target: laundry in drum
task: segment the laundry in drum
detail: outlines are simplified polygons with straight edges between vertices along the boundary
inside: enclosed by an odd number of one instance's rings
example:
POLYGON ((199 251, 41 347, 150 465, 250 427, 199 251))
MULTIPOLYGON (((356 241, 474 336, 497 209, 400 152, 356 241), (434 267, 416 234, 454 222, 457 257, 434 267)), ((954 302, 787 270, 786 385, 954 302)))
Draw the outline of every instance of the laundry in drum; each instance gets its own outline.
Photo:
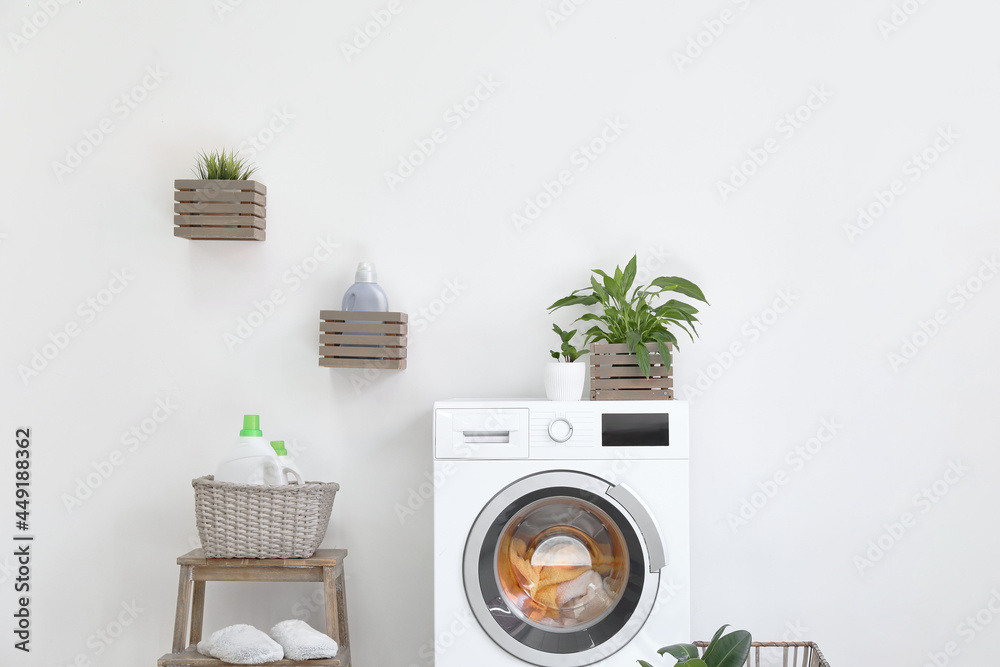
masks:
POLYGON ((622 593, 628 577, 629 562, 623 537, 613 521, 597 507, 575 498, 557 497, 533 503, 525 508, 507 524, 500 541, 497 559, 497 569, 502 589, 511 607, 528 620, 542 626, 568 628, 589 625, 614 607, 622 593))

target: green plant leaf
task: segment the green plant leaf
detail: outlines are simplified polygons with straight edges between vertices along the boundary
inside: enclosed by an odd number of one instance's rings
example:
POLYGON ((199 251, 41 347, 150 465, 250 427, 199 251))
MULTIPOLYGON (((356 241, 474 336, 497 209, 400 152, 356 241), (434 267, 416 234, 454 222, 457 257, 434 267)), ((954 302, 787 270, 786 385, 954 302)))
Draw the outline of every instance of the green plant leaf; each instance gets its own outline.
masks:
POLYGON ((562 307, 574 305, 580 305, 589 306, 599 302, 596 296, 592 295, 578 295, 574 294, 558 300, 546 309, 551 312, 562 307))
POLYGON ((712 653, 718 641, 724 633, 725 629, 728 627, 730 627, 729 624, 724 624, 717 630, 705 650, 704 656, 707 660, 710 653, 712 653))
POLYGON ((668 653, 680 662, 688 661, 693 658, 699 658, 699 653, 698 649, 695 645, 686 643, 680 643, 660 648, 657 652, 661 656, 668 653))
POLYGON ((639 659, 641 660, 637 660, 637 661, 641 667, 652 667, 652 665, 646 661, 639 659))
POLYGON ((682 663, 688 667, 708 667, 708 664, 702 659, 695 658, 682 663))
POLYGON ((636 331, 627 331, 625 342, 628 346, 629 352, 632 353, 637 354, 637 350, 642 341, 641 335, 636 331))
POLYGON ((661 276, 652 281, 650 285, 658 287, 665 291, 674 291, 689 297, 708 303, 701 289, 692 282, 683 278, 675 277, 663 277, 661 276))
POLYGON ((752 639, 750 633, 744 630, 738 630, 721 637, 716 641, 711 654, 706 652, 704 658, 711 667, 742 667, 746 661, 750 651, 752 639))
POLYGON ((561 357, 560 352, 550 350, 550 353, 552 357, 558 361, 561 357))
POLYGON ((635 348, 638 364, 645 377, 649 379, 651 366, 649 351, 644 344, 640 344, 635 348))
POLYGON ((633 255, 633 256, 626 266, 621 281, 623 290, 626 294, 632 288, 637 271, 637 255, 633 255))
POLYGON ((672 355, 668 346, 665 342, 657 341, 658 352, 664 365, 664 369, 663 373, 664 375, 668 374, 672 364, 672 355))

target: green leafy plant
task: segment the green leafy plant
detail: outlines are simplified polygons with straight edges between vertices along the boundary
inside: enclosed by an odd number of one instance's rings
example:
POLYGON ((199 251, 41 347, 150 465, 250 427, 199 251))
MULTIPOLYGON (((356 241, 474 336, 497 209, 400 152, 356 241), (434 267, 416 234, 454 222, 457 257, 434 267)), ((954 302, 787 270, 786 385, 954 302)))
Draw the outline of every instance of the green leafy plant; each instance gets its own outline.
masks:
POLYGON ((678 341, 670 327, 676 327, 688 334, 692 341, 697 333, 696 327, 698 309, 688 303, 672 298, 658 305, 653 304, 665 293, 670 292, 703 302, 708 303, 701 289, 690 281, 677 277, 657 277, 647 285, 635 285, 637 257, 633 256, 624 269, 616 266, 613 276, 599 269, 593 269, 589 286, 575 291, 551 305, 548 309, 550 313, 562 307, 577 305, 587 306, 600 305, 601 313, 586 313, 575 321, 596 322, 584 335, 586 343, 600 342, 627 344, 629 352, 636 355, 639 366, 645 377, 649 379, 651 364, 647 344, 654 342, 667 369, 673 361, 668 343, 678 347, 678 341))
POLYGON ((553 323, 553 331, 560 337, 561 343, 560 351, 550 350, 552 357, 559 361, 561 357, 567 362, 571 363, 576 361, 580 357, 589 351, 585 349, 578 349, 572 345, 571 340, 577 333, 576 329, 567 332, 563 330, 557 325, 553 323))
MULTIPOLYGON (((662 657, 666 652, 677 659, 677 664, 683 664, 687 667, 741 667, 746 663, 751 647, 752 638, 749 632, 742 630, 737 630, 725 635, 723 634, 728 624, 720 627, 706 648, 703 655, 699 657, 698 647, 693 644, 675 644, 661 648, 657 651, 662 657)), ((652 667, 649 663, 643 660, 636 661, 643 667, 652 667)))
POLYGON ((194 170, 200 179, 211 180, 247 180, 257 170, 257 166, 251 166, 242 158, 238 157, 235 151, 226 152, 224 148, 222 151, 215 151, 208 153, 203 152, 198 155, 198 161, 194 170))

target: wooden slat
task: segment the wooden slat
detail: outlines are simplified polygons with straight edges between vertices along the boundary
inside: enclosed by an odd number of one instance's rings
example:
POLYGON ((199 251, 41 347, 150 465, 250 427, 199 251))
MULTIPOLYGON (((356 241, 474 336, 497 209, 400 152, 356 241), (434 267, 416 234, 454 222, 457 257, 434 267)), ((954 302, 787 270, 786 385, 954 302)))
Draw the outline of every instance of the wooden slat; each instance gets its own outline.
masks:
POLYGON ((669 389, 673 387, 673 382, 672 378, 628 378, 624 379, 592 379, 591 384, 591 389, 669 389))
POLYGON ((253 215, 264 218, 266 214, 265 208, 256 204, 222 203, 174 203, 174 212, 178 214, 202 214, 206 215, 219 214, 234 215, 232 214, 253 215))
POLYGON ((180 227, 174 226, 174 236, 194 240, 248 240, 263 241, 267 238, 265 230, 252 227, 180 227))
MULTIPOLYGON (((206 656, 197 651, 196 646, 192 645, 182 652, 173 653, 162 656, 157 662, 157 667, 236 667, 229 663, 206 656)), ((345 647, 338 652, 337 658, 297 661, 285 659, 275 662, 265 663, 270 667, 350 667, 350 652, 349 647, 345 647)))
POLYGON ((256 204, 266 208, 266 197, 258 193, 247 191, 218 191, 194 190, 192 191, 175 191, 174 201, 180 203, 237 203, 256 204))
POLYGON ((323 567, 261 567, 249 566, 240 568, 228 567, 218 567, 210 565, 192 567, 194 581, 257 581, 280 582, 317 582, 322 581, 323 567))
POLYGON ((210 179, 206 180, 196 179, 177 179, 174 183, 175 190, 235 190, 256 192, 262 195, 266 195, 266 186, 258 181, 252 180, 232 180, 210 179))
MULTIPOLYGON (((622 378, 645 377, 637 364, 626 366, 590 366, 589 371, 590 378, 622 378)), ((650 377, 663 377, 661 374, 664 368, 661 364, 660 366, 652 366, 650 370, 650 377)))
POLYGON ((197 548, 177 558, 178 565, 211 565, 215 567, 245 567, 251 565, 257 567, 316 567, 335 566, 343 561, 349 553, 347 549, 318 549, 308 558, 272 558, 264 559, 242 558, 223 559, 206 557, 203 548, 197 548))
POLYGON ((384 335, 366 336, 368 335, 355 335, 336 333, 320 333, 320 343, 328 345, 340 345, 357 344, 370 346, 374 344, 385 347, 405 347, 407 343, 407 336, 397 335, 388 336, 384 335))
MULTIPOLYGON (((623 355, 591 355, 590 364, 593 366, 610 366, 617 365, 621 366, 638 365, 638 360, 636 355, 623 355)), ((663 366, 663 361, 659 354, 655 354, 651 353, 649 356, 651 365, 663 366)))
POLYGON ((320 346, 320 355, 327 358, 357 358, 380 359, 406 359, 406 348, 355 346, 328 346, 320 346))
POLYGON ((591 392, 592 398, 599 400, 655 400, 667 398, 672 398, 672 391, 668 390, 635 390, 621 389, 619 390, 595 390, 591 392))
POLYGON ((407 324, 385 323, 361 323, 329 321, 320 321, 320 331, 330 333, 367 333, 397 335, 402 335, 407 333, 407 324))
POLYGON ((239 215, 235 216, 213 215, 207 215, 203 216, 195 215, 175 215, 174 219, 175 225, 181 226, 202 227, 224 227, 229 226, 252 227, 262 229, 266 229, 266 220, 257 216, 251 216, 239 215))
POLYGON ((340 368, 369 369, 368 368, 379 370, 402 370, 406 368, 406 359, 395 360, 361 359, 353 359, 326 357, 319 357, 319 365, 323 367, 340 368))
POLYGON ((389 323, 406 323, 408 320, 408 314, 401 312, 387 312, 353 311, 323 310, 320 313, 320 319, 330 321, 369 321, 389 323))

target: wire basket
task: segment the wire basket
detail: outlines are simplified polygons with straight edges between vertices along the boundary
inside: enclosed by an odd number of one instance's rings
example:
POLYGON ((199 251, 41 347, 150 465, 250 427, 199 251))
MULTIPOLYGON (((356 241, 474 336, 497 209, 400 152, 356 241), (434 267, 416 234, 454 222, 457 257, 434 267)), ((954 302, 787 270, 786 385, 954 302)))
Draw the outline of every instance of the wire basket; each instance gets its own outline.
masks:
MULTIPOLYGON (((818 647, 814 642, 752 642, 749 656, 746 663, 746 667, 831 667, 818 647)), ((696 646, 703 650, 708 646, 708 642, 695 642, 696 646)))
POLYGON ((196 523, 206 558, 311 558, 325 536, 339 484, 314 482, 276 486, 218 482, 211 475, 194 479, 196 523))

